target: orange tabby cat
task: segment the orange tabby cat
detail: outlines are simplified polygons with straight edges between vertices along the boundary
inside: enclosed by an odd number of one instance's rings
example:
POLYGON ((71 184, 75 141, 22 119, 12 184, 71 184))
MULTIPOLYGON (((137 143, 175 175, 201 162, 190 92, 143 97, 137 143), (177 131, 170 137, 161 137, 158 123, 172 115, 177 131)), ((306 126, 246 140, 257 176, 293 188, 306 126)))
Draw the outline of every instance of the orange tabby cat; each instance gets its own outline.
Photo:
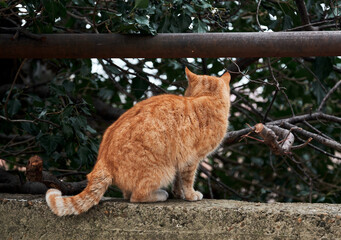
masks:
POLYGON ((203 196, 200 192, 194 190, 193 186, 196 172, 199 162, 218 147, 226 132, 228 125, 228 117, 230 105, 230 90, 229 86, 230 76, 227 72, 221 78, 202 75, 196 75, 185 68, 189 84, 184 96, 166 95, 155 96, 138 103, 124 114, 106 130, 99 150, 98 159, 92 172, 87 175, 88 184, 84 191, 74 197, 62 197, 60 191, 56 189, 50 189, 46 195, 46 201, 53 212, 59 216, 83 213, 99 202, 110 184, 114 184, 122 190, 125 199, 130 199, 131 202, 146 202, 167 201, 168 193, 160 188, 167 186, 173 182, 173 192, 176 197, 192 201, 202 200, 203 196))

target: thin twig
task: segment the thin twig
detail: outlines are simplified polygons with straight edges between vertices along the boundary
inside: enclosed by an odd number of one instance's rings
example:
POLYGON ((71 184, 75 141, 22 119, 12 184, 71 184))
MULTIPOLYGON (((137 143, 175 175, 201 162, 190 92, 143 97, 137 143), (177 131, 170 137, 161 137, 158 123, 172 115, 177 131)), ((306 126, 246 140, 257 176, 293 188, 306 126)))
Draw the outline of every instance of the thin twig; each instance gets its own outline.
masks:
MULTIPOLYGON (((253 113, 257 115, 259 119, 264 119, 264 115, 259 111, 253 107, 253 105, 242 96, 239 92, 235 90, 231 90, 231 93, 235 95, 239 98, 241 99, 241 101, 249 107, 253 113)), ((271 119, 267 117, 266 119, 271 121, 271 119)))
POLYGON ((263 122, 265 123, 267 121, 267 117, 271 109, 276 98, 277 94, 280 89, 279 84, 275 76, 274 75, 270 61, 270 58, 267 58, 268 67, 272 78, 273 80, 276 84, 276 89, 271 102, 270 103, 264 115, 263 122))
POLYGON ((321 111, 326 102, 330 96, 341 84, 341 80, 339 80, 334 86, 334 87, 329 90, 329 91, 325 96, 321 102, 321 103, 318 108, 317 111, 321 111))
MULTIPOLYGON (((109 60, 108 61, 112 64, 114 65, 122 71, 128 73, 126 74, 131 74, 139 77, 147 83, 152 87, 156 89, 160 93, 168 93, 164 89, 151 82, 150 82, 148 78, 141 75, 142 74, 138 73, 143 71, 143 69, 140 69, 136 66, 125 59, 120 59, 127 64, 127 66, 132 68, 136 73, 129 72, 128 70, 125 70, 122 68, 113 63, 109 60)), ((154 75, 153 76, 154 78, 154 75)))
POLYGON ((130 98, 134 101, 136 101, 136 100, 135 96, 134 96, 126 91, 112 76, 112 74, 110 70, 109 70, 105 64, 102 59, 98 59, 99 62, 102 66, 104 70, 107 74, 108 76, 112 81, 115 87, 122 93, 130 98))
MULTIPOLYGON (((214 177, 210 174, 204 174, 211 178, 211 180, 212 180, 226 190, 232 193, 238 197, 244 200, 247 200, 248 198, 244 196, 243 196, 233 189, 222 182, 218 179, 214 177)), ((207 173, 209 171, 201 165, 199 165, 200 170, 207 173)))
POLYGON ((259 0, 257 7, 256 14, 256 21, 258 26, 261 32, 262 31, 263 32, 264 31, 261 26, 259 20, 259 10, 262 0, 259 0))
POLYGON ((341 152, 341 144, 335 140, 327 139, 317 134, 309 132, 309 131, 302 129, 296 128, 296 126, 292 124, 285 122, 284 122, 280 125, 288 129, 292 128, 294 132, 305 137, 311 138, 309 137, 311 137, 316 141, 326 146, 334 149, 341 152))
POLYGON ((11 94, 14 86, 18 78, 20 72, 27 59, 25 58, 20 65, 16 73, 15 77, 13 81, 10 89, 5 102, 4 107, 4 111, 6 119, 8 119, 7 105, 11 94))
POLYGON ((317 31, 318 29, 318 27, 313 27, 310 23, 309 14, 308 14, 304 0, 295 0, 298 10, 301 21, 303 25, 306 25, 305 30, 310 31, 317 31))
POLYGON ((54 126, 58 128, 60 128, 62 127, 58 124, 52 122, 48 120, 42 119, 38 119, 40 118, 35 117, 35 115, 31 113, 30 116, 31 116, 35 119, 34 122, 37 121, 47 123, 54 126))
POLYGON ((310 143, 313 138, 310 137, 305 143, 298 145, 296 145, 291 147, 292 150, 296 150, 302 148, 306 146, 310 143))
MULTIPOLYGON (((331 115, 326 114, 321 112, 317 112, 315 113, 302 115, 273 121, 266 123, 266 125, 275 125, 279 126, 285 123, 297 124, 306 121, 311 121, 316 120, 323 121, 321 120, 339 123, 341 124, 341 118, 331 115)), ((242 136, 250 132, 250 128, 246 128, 240 130, 227 132, 224 139, 223 144, 225 144, 230 145, 238 142, 242 136)), ((308 136, 308 138, 310 137, 312 136, 308 136)), ((290 129, 290 127, 287 128, 290 129)))
POLYGON ((327 135, 323 133, 319 130, 306 121, 303 121, 303 125, 304 124, 310 128, 318 134, 328 139, 333 139, 327 135))
POLYGON ((296 59, 296 62, 300 63, 309 73, 310 71, 310 73, 317 81, 321 87, 324 92, 327 93, 327 91, 325 87, 322 83, 320 79, 318 77, 310 68, 306 66, 304 62, 299 59, 296 59))
POLYGON ((34 123, 34 121, 32 120, 22 119, 18 119, 12 120, 14 119, 9 119, 8 117, 2 116, 0 114, 0 119, 1 119, 11 122, 25 122, 34 123))
MULTIPOLYGON (((334 158, 340 160, 341 160, 341 157, 337 156, 326 151, 310 143, 308 143, 308 146, 319 152, 328 156, 329 157, 334 158)), ((304 140, 300 138, 297 136, 296 136, 298 140, 301 140, 299 141, 304 142, 304 140)))

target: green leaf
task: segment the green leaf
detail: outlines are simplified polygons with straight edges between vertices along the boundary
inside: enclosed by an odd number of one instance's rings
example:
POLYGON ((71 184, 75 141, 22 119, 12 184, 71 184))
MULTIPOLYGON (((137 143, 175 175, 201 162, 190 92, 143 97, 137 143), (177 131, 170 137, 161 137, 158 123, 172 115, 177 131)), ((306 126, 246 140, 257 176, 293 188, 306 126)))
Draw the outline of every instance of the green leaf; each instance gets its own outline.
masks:
POLYGON ((53 152, 53 154, 51 156, 54 160, 56 162, 61 158, 61 154, 57 152, 53 152))
POLYGON ((42 110, 40 114, 39 113, 38 118, 40 118, 46 115, 47 111, 45 108, 44 110, 42 110))
POLYGON ((91 127, 92 126, 87 125, 86 130, 92 134, 96 134, 98 132, 96 130, 91 127))
POLYGON ((62 114, 63 118, 67 118, 71 116, 73 112, 73 107, 71 106, 66 106, 68 107, 64 108, 62 114))
POLYGON ((42 3, 44 7, 46 10, 47 14, 45 13, 49 18, 50 20, 54 21, 56 18, 61 17, 65 17, 67 13, 66 14, 66 9, 64 5, 59 1, 53 0, 42 0, 42 3))
POLYGON ((74 142, 70 141, 65 145, 65 150, 67 155, 69 158, 73 157, 74 153, 75 155, 76 144, 74 142))
POLYGON ((114 91, 110 89, 102 88, 101 88, 98 93, 98 96, 103 99, 108 100, 106 99, 111 99, 114 93, 114 91))
POLYGON ((325 94, 325 93, 322 88, 320 83, 316 81, 315 80, 312 84, 312 91, 315 97, 316 97, 317 102, 318 106, 321 102, 325 94))
POLYGON ((56 85, 52 83, 50 85, 50 92, 55 95, 58 96, 64 96, 66 95, 63 87, 56 85))
POLYGON ((330 57, 316 57, 315 61, 313 65, 313 70, 316 75, 319 79, 321 81, 322 81, 329 76, 333 69, 333 65, 332 60, 330 57))
POLYGON ((194 24, 195 22, 194 32, 200 33, 204 33, 207 32, 207 25, 202 21, 198 19, 195 19, 194 24))
POLYGON ((147 8, 149 4, 149 0, 135 0, 135 7, 133 8, 147 8))
POLYGON ((80 160, 80 164, 81 162, 82 164, 87 162, 88 156, 90 152, 88 148, 85 146, 80 146, 80 147, 77 152, 78 155, 80 160))
POLYGON ((22 106, 21 103, 18 99, 12 99, 8 101, 7 110, 8 113, 10 117, 11 117, 16 114, 17 114, 21 107, 22 106))
POLYGON ((213 6, 211 4, 205 1, 200 1, 200 5, 199 3, 198 6, 204 9, 210 8, 213 6))
POLYGON ((251 161, 256 165, 258 166, 262 166, 264 164, 264 160, 262 158, 256 157, 251 157, 251 161))
POLYGON ((292 28, 293 24, 292 18, 288 15, 285 15, 283 21, 283 30, 289 29, 292 28))
POLYGON ((0 1, 0 5, 1 7, 6 8, 8 6, 5 0, 1 0, 3 1, 0 1))
POLYGON ((86 117, 84 116, 79 116, 75 117, 70 117, 70 121, 77 134, 80 133, 81 129, 86 129, 87 123, 86 117))
POLYGON ((33 123, 27 122, 22 122, 21 125, 22 129, 28 133, 29 134, 33 135, 37 135, 39 131, 38 127, 33 123))
POLYGON ((135 19, 138 24, 142 25, 149 26, 149 19, 145 16, 135 16, 135 19))
POLYGON ((81 107, 82 112, 87 115, 90 116, 91 116, 91 114, 89 110, 88 105, 83 105, 85 106, 81 107))
POLYGON ((64 138, 62 136, 58 135, 44 135, 40 137, 39 137, 38 141, 42 147, 46 150, 47 154, 50 154, 56 150, 59 144, 63 143, 64 138))
POLYGON ((66 91, 66 92, 71 93, 73 92, 75 88, 75 84, 73 82, 66 80, 63 82, 63 86, 66 91))
POLYGON ((163 33, 167 33, 169 32, 168 28, 169 30, 170 22, 170 18, 171 17, 167 16, 164 18, 164 22, 163 20, 162 26, 160 32, 163 33))
POLYGON ((182 14, 179 19, 181 28, 181 32, 186 31, 189 27, 192 22, 191 17, 186 14, 182 14))
POLYGON ((74 133, 72 127, 67 124, 64 124, 62 127, 63 134, 67 137, 65 138, 69 138, 74 135, 74 133))
POLYGON ((149 85, 146 81, 138 77, 136 77, 132 79, 132 92, 137 99, 139 99, 143 96, 144 92, 148 89, 149 85))
POLYGON ((182 7, 186 13, 187 11, 191 16, 191 14, 195 14, 196 12, 194 8, 193 9, 192 5, 188 4, 184 4, 182 7))

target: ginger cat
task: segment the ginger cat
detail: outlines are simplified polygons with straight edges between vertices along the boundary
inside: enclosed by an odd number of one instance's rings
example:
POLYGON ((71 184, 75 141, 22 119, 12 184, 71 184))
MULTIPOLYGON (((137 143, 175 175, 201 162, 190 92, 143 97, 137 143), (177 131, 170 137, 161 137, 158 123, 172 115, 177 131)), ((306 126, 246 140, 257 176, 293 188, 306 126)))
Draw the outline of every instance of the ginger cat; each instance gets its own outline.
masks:
POLYGON ((184 97, 169 94, 156 96, 140 102, 126 112, 105 131, 99 150, 98 158, 93 170, 87 176, 89 185, 79 194, 72 197, 62 197, 60 191, 56 189, 49 189, 46 195, 46 201, 54 213, 59 216, 83 213, 99 202, 110 184, 114 184, 122 190, 125 199, 130 199, 130 202, 148 202, 167 201, 168 193, 160 188, 173 184, 173 192, 176 197, 191 201, 201 200, 204 196, 193 188, 196 172, 200 161, 217 148, 222 140, 227 130, 230 105, 230 73, 225 73, 221 78, 203 75, 197 75, 191 72, 186 67, 186 73, 189 83, 184 97))

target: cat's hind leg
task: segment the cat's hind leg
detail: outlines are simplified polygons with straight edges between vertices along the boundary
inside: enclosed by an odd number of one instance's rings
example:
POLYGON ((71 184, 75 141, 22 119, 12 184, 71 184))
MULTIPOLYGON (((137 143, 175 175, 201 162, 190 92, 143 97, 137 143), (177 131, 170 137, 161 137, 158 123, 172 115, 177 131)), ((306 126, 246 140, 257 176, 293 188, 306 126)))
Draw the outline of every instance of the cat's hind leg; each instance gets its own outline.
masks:
POLYGON ((129 200, 131 196, 131 192, 127 191, 123 191, 123 195, 124 199, 129 200))
POLYGON ((165 201, 167 200, 169 195, 168 195, 167 191, 160 189, 156 190, 147 194, 141 194, 141 191, 140 193, 134 192, 133 193, 130 199, 130 202, 158 202, 165 201))
POLYGON ((159 189, 160 186, 153 181, 148 179, 145 179, 140 182, 139 182, 138 186, 134 189, 130 198, 130 202, 155 202, 166 201, 168 198, 168 194, 165 190, 159 189))

